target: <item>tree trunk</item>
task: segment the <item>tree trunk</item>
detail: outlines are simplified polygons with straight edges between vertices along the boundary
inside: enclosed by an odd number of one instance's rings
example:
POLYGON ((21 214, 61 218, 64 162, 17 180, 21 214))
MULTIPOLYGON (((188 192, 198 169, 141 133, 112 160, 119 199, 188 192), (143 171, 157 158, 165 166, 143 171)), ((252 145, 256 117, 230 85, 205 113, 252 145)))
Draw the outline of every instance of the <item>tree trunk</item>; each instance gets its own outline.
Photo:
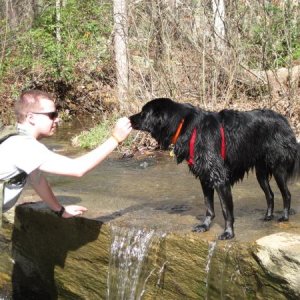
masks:
POLYGON ((8 6, 8 14, 9 16, 8 20, 9 20, 10 27, 13 31, 17 26, 17 15, 16 10, 14 4, 12 0, 7 0, 6 2, 8 6))
POLYGON ((57 64, 58 72, 60 75, 61 69, 61 0, 56 0, 56 36, 57 54, 57 64))
POLYGON ((220 51, 221 52, 223 52, 225 45, 224 40, 225 42, 225 28, 224 24, 225 16, 225 7, 224 0, 212 0, 213 15, 214 21, 214 33, 215 43, 216 49, 220 51))
POLYGON ((32 11, 33 12, 32 15, 33 15, 32 18, 33 22, 35 19, 36 18, 37 18, 40 12, 39 5, 39 1, 37 0, 33 0, 31 1, 32 11))
POLYGON ((114 37, 114 46, 116 66, 117 80, 118 97, 120 105, 121 110, 126 110, 127 104, 128 91, 129 81, 129 74, 128 51, 127 47, 128 31, 127 4, 125 0, 114 0, 114 24, 115 28, 114 37))
POLYGON ((2 40, 0 44, 2 48, 1 52, 0 65, 0 77, 2 74, 2 68, 5 56, 6 48, 7 37, 8 27, 8 1, 6 1, 5 16, 5 30, 4 28, 3 36, 2 40))

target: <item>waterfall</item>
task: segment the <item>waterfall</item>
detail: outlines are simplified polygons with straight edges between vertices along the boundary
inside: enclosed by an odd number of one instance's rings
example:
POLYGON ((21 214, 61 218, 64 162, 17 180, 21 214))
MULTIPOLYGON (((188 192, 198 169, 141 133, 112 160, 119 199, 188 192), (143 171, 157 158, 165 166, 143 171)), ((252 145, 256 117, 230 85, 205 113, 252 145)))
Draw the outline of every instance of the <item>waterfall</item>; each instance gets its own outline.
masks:
POLYGON ((148 254, 149 248, 152 242, 152 238, 155 232, 154 230, 147 231, 143 229, 133 229, 112 227, 112 236, 111 251, 109 265, 107 299, 110 300, 116 299, 121 300, 140 300, 144 292, 146 282, 151 275, 151 271, 150 273, 144 270, 148 254))
POLYGON ((221 300, 229 298, 234 300, 237 296, 230 296, 233 295, 238 295, 240 299, 248 299, 247 290, 247 286, 244 286, 244 283, 241 283, 241 272, 239 264, 240 259, 233 254, 235 250, 235 243, 237 242, 232 241, 222 242, 222 244, 217 246, 218 242, 213 241, 209 243, 208 255, 206 269, 207 276, 206 283, 206 295, 205 300, 216 299, 221 299, 221 300))
POLYGON ((209 298, 209 280, 211 268, 211 264, 214 252, 215 252, 216 247, 217 243, 216 241, 211 241, 213 242, 209 242, 208 252, 207 261, 206 267, 205 270, 207 274, 206 279, 206 295, 205 300, 208 300, 209 298))
MULTIPOLYGON (((211 261, 216 245, 216 241, 212 241, 214 242, 209 242, 208 254, 206 267, 205 270, 207 274, 209 274, 211 261)), ((208 280, 206 280, 206 285, 208 285, 208 280)))

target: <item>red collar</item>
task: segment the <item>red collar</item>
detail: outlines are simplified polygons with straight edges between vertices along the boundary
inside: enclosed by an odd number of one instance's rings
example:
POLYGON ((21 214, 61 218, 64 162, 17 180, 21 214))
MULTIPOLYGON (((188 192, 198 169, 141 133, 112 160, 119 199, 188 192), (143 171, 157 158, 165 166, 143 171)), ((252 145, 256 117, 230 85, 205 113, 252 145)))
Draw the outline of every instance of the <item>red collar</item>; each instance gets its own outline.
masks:
MULTIPOLYGON (((190 166, 194 165, 194 152, 196 139, 197 135, 197 131, 194 127, 191 138, 189 142, 189 158, 187 161, 190 166)), ((225 136, 224 127, 222 126, 220 127, 221 145, 220 154, 223 160, 225 160, 226 156, 226 147, 225 136)))
POLYGON ((184 119, 182 119, 178 126, 174 136, 173 136, 172 140, 172 144, 175 144, 176 143, 179 136, 181 132, 184 121, 184 119))

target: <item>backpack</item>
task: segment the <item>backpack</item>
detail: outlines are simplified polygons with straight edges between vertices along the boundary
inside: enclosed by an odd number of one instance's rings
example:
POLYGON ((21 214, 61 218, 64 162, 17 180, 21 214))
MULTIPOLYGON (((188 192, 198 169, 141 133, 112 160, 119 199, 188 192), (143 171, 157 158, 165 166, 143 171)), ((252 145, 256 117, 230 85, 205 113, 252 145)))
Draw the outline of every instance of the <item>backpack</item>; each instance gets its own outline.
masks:
MULTIPOLYGON (((2 214, 4 199, 4 191, 5 185, 16 185, 24 183, 28 175, 24 172, 21 173, 7 180, 1 180, 0 178, 0 229, 2 226, 2 214)), ((0 129, 0 146, 4 141, 12 136, 18 135, 19 134, 16 129, 15 126, 5 126, 7 127, 2 126, 0 129)))

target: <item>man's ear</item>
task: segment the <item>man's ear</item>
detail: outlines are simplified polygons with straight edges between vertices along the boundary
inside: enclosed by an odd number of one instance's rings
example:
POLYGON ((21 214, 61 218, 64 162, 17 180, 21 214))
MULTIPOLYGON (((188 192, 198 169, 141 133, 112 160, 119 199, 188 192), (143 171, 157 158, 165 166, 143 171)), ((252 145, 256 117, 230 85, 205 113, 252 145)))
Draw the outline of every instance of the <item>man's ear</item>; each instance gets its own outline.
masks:
POLYGON ((29 112, 28 112, 26 116, 26 121, 32 125, 36 124, 35 123, 35 118, 33 113, 29 112))

